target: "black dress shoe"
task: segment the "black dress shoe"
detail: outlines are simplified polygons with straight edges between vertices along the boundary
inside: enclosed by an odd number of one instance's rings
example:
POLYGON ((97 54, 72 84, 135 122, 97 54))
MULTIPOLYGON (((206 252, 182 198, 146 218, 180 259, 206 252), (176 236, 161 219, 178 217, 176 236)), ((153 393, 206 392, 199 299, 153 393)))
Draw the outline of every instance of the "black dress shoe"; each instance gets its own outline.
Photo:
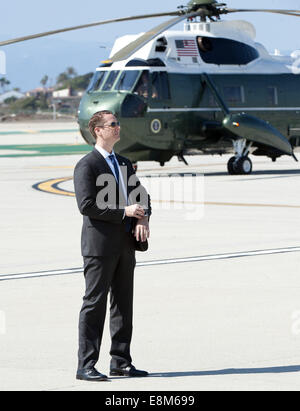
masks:
POLYGON ((125 368, 114 368, 110 370, 110 376, 119 376, 138 377, 146 377, 148 376, 148 372, 146 371, 138 370, 132 365, 129 366, 125 368))
POLYGON ((94 368, 90 368, 88 369, 78 370, 77 373, 76 378, 77 380, 90 381, 100 382, 101 381, 108 381, 108 377, 107 376, 100 373, 94 368))

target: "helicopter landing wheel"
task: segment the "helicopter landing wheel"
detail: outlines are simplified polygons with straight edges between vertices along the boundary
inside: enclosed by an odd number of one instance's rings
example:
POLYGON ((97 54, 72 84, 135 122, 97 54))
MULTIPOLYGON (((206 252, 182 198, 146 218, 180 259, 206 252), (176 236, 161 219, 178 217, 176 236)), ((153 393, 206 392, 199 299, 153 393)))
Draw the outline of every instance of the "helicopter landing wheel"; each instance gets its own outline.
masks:
POLYGON ((252 173, 252 167, 253 169, 252 162, 249 157, 245 156, 238 160, 236 166, 237 174, 248 175, 252 173))
POLYGON ((233 157, 229 160, 227 167, 228 167, 228 171, 230 175, 248 175, 252 173, 252 162, 248 156, 243 156, 239 158, 233 157))
POLYGON ((232 157, 228 162, 227 166, 228 172, 231 175, 235 175, 236 173, 235 169, 236 157, 232 157))

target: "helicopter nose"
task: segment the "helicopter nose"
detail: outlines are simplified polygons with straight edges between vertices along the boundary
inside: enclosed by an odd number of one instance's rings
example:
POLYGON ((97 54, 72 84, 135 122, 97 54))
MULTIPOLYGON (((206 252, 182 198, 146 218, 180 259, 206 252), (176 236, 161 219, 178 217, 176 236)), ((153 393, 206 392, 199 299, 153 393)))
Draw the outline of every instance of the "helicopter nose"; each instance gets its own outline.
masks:
POLYGON ((78 116, 78 120, 80 127, 80 131, 85 141, 89 144, 93 145, 95 142, 94 137, 90 134, 88 126, 90 120, 92 116, 96 113, 100 111, 110 111, 119 118, 124 97, 118 93, 108 93, 96 93, 90 94, 86 93, 82 99, 79 109, 78 116))
POLYGON ((124 97, 118 94, 114 93, 106 93, 105 95, 103 92, 101 96, 93 96, 90 100, 88 104, 88 109, 90 117, 97 112, 105 110, 110 111, 114 114, 118 116, 120 112, 120 108, 123 101, 124 97))
POLYGON ((102 111, 106 111, 104 110, 110 111, 114 114, 118 116, 119 112, 119 104, 114 104, 111 102, 103 103, 103 101, 97 101, 91 109, 92 113, 91 116, 97 112, 102 111))

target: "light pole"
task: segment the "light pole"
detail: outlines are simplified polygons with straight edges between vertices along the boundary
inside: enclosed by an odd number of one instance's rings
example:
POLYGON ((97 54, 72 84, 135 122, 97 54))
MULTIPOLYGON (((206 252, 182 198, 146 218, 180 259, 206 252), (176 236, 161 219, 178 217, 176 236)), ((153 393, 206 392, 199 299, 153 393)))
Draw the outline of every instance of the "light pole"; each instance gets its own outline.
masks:
POLYGON ((56 107, 55 103, 53 101, 51 106, 53 109, 53 121, 56 121, 57 116, 56 107))

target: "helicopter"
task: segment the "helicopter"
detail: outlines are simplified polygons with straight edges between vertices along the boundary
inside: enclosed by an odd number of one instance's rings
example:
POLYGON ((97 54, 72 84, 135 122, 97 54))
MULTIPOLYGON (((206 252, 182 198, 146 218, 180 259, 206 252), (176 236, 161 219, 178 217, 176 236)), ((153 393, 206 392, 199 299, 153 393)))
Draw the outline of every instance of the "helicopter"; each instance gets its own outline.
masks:
POLYGON ((135 164, 139 161, 157 161, 162 166, 174 156, 188 165, 186 156, 194 154, 222 155, 234 152, 227 165, 228 173, 232 175, 251 174, 253 166, 249 155, 269 157, 274 162, 283 155, 291 156, 297 161, 293 148, 300 146, 300 106, 297 101, 300 91, 300 78, 292 57, 289 61, 279 56, 270 55, 264 46, 255 41, 255 28, 245 20, 223 21, 220 16, 232 13, 255 12, 276 13, 300 18, 300 10, 252 9, 231 9, 215 0, 192 0, 185 6, 180 6, 176 11, 121 18, 37 34, 0 42, 0 47, 15 43, 64 32, 112 23, 157 17, 171 16, 172 18, 145 33, 134 36, 125 36, 116 40, 109 58, 98 67, 79 105, 78 120, 81 135, 88 144, 94 145, 95 141, 88 128, 89 120, 94 113, 103 110, 111 110, 121 121, 121 139, 115 148, 118 153, 128 158, 135 164), (174 26, 186 20, 183 31, 169 30, 174 26))

